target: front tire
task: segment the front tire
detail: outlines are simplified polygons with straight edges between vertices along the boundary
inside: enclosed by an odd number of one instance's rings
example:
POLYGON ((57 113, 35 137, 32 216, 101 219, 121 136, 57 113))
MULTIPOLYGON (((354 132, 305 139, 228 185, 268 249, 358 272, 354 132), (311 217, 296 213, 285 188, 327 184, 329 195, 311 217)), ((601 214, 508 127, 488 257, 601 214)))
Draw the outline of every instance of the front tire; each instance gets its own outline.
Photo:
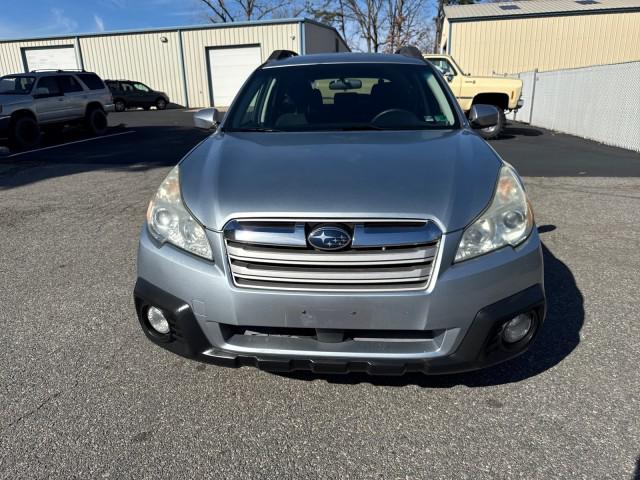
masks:
POLYGON ((41 132, 38 124, 36 120, 29 116, 18 117, 14 122, 11 129, 10 138, 12 144, 19 149, 27 149, 36 147, 40 143, 41 132))
POLYGON ((165 110, 167 106, 167 103, 165 99, 164 98, 160 98, 156 100, 156 108, 159 110, 165 110))
POLYGON ((498 123, 491 127, 483 128, 478 130, 478 133, 486 140, 492 140, 500 137, 506 125, 506 117, 504 111, 498 107, 498 123))
POLYGON ((94 135, 99 136, 103 135, 107 132, 108 126, 107 116, 102 109, 98 108, 93 108, 87 112, 85 123, 88 130, 94 135))

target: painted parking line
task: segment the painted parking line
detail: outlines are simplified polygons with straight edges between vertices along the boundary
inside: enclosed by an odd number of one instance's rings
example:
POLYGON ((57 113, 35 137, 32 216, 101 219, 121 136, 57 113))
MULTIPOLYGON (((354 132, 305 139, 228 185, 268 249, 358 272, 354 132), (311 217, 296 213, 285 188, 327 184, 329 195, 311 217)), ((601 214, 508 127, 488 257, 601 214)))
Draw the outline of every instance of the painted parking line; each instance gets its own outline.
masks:
POLYGON ((135 130, 128 130, 128 131, 95 137, 79 140, 41 148, 22 152, 15 153, 2 158, 12 158, 33 153, 64 147, 71 145, 93 141, 100 140, 113 137, 135 133, 135 130))

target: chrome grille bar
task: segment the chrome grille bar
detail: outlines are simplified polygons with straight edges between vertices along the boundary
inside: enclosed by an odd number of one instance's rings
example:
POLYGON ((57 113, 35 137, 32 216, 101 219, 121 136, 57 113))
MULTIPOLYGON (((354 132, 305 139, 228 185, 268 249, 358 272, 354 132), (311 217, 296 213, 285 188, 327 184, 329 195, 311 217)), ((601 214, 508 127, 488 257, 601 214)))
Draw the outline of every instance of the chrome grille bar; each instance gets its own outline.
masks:
POLYGON ((307 244, 306 235, 317 224, 313 222, 277 222, 253 221, 233 221, 225 228, 224 237, 231 274, 235 285, 239 287, 290 290, 375 291, 413 290, 426 288, 433 270, 441 232, 433 222, 384 221, 356 222, 342 221, 333 223, 343 226, 353 232, 353 242, 347 249, 339 251, 325 251, 315 250, 307 244))

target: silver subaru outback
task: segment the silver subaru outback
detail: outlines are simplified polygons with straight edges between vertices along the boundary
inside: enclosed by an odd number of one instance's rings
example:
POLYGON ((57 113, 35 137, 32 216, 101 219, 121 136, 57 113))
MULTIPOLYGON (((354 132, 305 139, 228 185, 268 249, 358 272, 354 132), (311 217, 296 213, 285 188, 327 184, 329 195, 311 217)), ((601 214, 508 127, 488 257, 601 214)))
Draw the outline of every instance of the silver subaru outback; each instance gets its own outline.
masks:
POLYGON ((139 322, 148 338, 166 349, 189 358, 232 367, 248 365, 271 371, 309 370, 322 373, 364 372, 389 375, 415 371, 431 374, 473 370, 507 360, 525 351, 541 328, 545 313, 541 248, 530 205, 518 174, 474 130, 497 122, 495 108, 477 104, 466 119, 440 74, 422 59, 406 55, 358 54, 349 53, 295 56, 279 53, 256 70, 245 83, 223 120, 213 108, 196 113, 196 124, 215 127, 215 132, 186 155, 167 175, 150 203, 139 243, 138 274, 134 295, 139 322))

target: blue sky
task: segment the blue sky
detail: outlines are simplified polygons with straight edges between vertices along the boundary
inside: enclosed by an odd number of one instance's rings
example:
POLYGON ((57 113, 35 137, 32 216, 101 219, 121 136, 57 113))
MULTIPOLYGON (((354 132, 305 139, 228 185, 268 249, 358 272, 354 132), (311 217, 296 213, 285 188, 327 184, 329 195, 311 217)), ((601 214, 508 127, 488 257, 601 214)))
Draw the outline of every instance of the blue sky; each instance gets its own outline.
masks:
POLYGON ((0 0, 0 38, 18 38, 104 31, 198 24, 206 21, 205 11, 200 0, 31 0, 27 3, 14 0, 0 0))

